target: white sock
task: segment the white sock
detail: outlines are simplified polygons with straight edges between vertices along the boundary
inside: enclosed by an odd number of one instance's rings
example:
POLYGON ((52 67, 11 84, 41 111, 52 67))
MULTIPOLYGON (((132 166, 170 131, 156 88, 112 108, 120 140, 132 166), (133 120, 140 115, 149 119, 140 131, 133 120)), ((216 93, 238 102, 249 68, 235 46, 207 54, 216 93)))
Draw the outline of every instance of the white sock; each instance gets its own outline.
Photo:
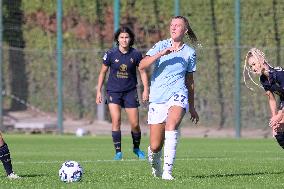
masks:
POLYGON ((162 155, 161 151, 160 151, 156 153, 152 152, 150 148, 150 145, 148 148, 148 160, 152 167, 158 167, 156 166, 160 163, 158 162, 161 161, 161 155, 162 155))
POLYGON ((173 166, 176 155, 176 149, 178 141, 179 135, 178 129, 173 131, 165 131, 164 151, 164 161, 163 170, 164 172, 168 172, 170 175, 172 172, 173 166))

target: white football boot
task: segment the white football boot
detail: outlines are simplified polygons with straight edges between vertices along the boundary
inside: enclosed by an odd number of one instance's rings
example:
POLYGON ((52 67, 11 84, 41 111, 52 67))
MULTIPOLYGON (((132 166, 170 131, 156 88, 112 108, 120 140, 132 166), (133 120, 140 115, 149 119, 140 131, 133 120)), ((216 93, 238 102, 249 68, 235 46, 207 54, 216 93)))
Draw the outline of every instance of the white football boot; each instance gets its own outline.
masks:
POLYGON ((9 179, 14 180, 12 179, 17 179, 22 178, 13 172, 11 173, 6 177, 9 179))

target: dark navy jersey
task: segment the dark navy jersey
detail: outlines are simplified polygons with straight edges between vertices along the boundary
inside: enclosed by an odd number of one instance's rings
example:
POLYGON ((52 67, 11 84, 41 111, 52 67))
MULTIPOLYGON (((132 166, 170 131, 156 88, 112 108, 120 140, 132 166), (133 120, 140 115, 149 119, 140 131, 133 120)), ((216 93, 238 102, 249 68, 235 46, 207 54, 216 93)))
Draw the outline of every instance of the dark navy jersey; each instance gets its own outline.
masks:
POLYGON ((268 79, 265 75, 261 75, 260 77, 260 81, 265 91, 270 91, 275 94, 277 94, 280 98, 281 104, 283 104, 284 102, 284 69, 280 67, 277 67, 273 68, 269 68, 269 75, 268 79))
POLYGON ((128 52, 124 54, 120 51, 118 47, 114 48, 113 48, 106 52, 103 58, 103 64, 104 64, 110 68, 109 76, 106 89, 109 91, 114 92, 122 92, 131 90, 136 88, 137 82, 136 68, 138 67, 140 62, 142 58, 142 54, 137 50, 133 48, 130 48, 128 52))

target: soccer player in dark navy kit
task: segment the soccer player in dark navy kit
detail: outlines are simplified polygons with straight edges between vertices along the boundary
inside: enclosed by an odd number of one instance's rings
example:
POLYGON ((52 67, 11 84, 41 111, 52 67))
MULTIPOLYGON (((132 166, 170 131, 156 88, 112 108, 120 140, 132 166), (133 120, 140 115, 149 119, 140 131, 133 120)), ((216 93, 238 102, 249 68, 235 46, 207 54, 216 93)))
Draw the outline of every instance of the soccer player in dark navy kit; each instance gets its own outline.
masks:
MULTIPOLYGON (((97 104, 102 103, 102 94, 101 92, 106 73, 110 68, 109 75, 106 87, 106 96, 112 122, 112 136, 115 149, 116 152, 114 158, 116 160, 122 160, 121 143, 121 109, 124 108, 127 114, 129 122, 131 126, 131 133, 133 141, 133 151, 139 159, 145 159, 144 152, 140 150, 141 132, 139 124, 139 113, 138 111, 139 103, 137 91, 137 76, 136 72, 143 55, 139 51, 132 47, 134 43, 135 35, 128 27, 120 27, 114 36, 115 42, 117 43, 117 47, 115 47, 106 52, 103 58, 103 62, 98 79, 96 102, 97 104)), ((147 101, 149 93, 148 81, 146 72, 139 70, 140 75, 144 89, 142 96, 142 101, 147 101)))
POLYGON ((12 164, 10 156, 10 152, 8 146, 5 142, 2 136, 2 134, 0 131, 0 159, 3 165, 6 172, 8 178, 11 179, 16 179, 21 178, 13 172, 12 164))
POLYGON ((280 146, 284 149, 284 72, 283 68, 279 67, 272 67, 268 62, 263 52, 256 48, 251 48, 248 52, 246 56, 244 68, 244 80, 246 85, 245 76, 245 72, 246 70, 249 76, 253 83, 264 89, 268 98, 269 105, 271 113, 271 118, 269 124, 273 131, 273 134, 280 146), (250 74, 251 73, 259 75, 259 79, 260 85, 254 82, 250 74), (280 100, 279 106, 277 108, 277 103, 275 95, 279 96, 280 100))

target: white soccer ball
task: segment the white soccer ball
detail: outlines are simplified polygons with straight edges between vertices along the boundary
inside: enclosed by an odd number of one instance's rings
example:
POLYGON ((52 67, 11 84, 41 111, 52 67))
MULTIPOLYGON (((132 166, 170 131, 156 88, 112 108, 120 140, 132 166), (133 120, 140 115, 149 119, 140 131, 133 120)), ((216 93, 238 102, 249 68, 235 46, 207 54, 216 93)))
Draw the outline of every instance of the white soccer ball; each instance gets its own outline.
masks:
POLYGON ((83 174, 83 170, 79 163, 75 161, 67 161, 63 163, 59 171, 59 176, 61 181, 66 182, 77 182, 81 180, 83 174))

